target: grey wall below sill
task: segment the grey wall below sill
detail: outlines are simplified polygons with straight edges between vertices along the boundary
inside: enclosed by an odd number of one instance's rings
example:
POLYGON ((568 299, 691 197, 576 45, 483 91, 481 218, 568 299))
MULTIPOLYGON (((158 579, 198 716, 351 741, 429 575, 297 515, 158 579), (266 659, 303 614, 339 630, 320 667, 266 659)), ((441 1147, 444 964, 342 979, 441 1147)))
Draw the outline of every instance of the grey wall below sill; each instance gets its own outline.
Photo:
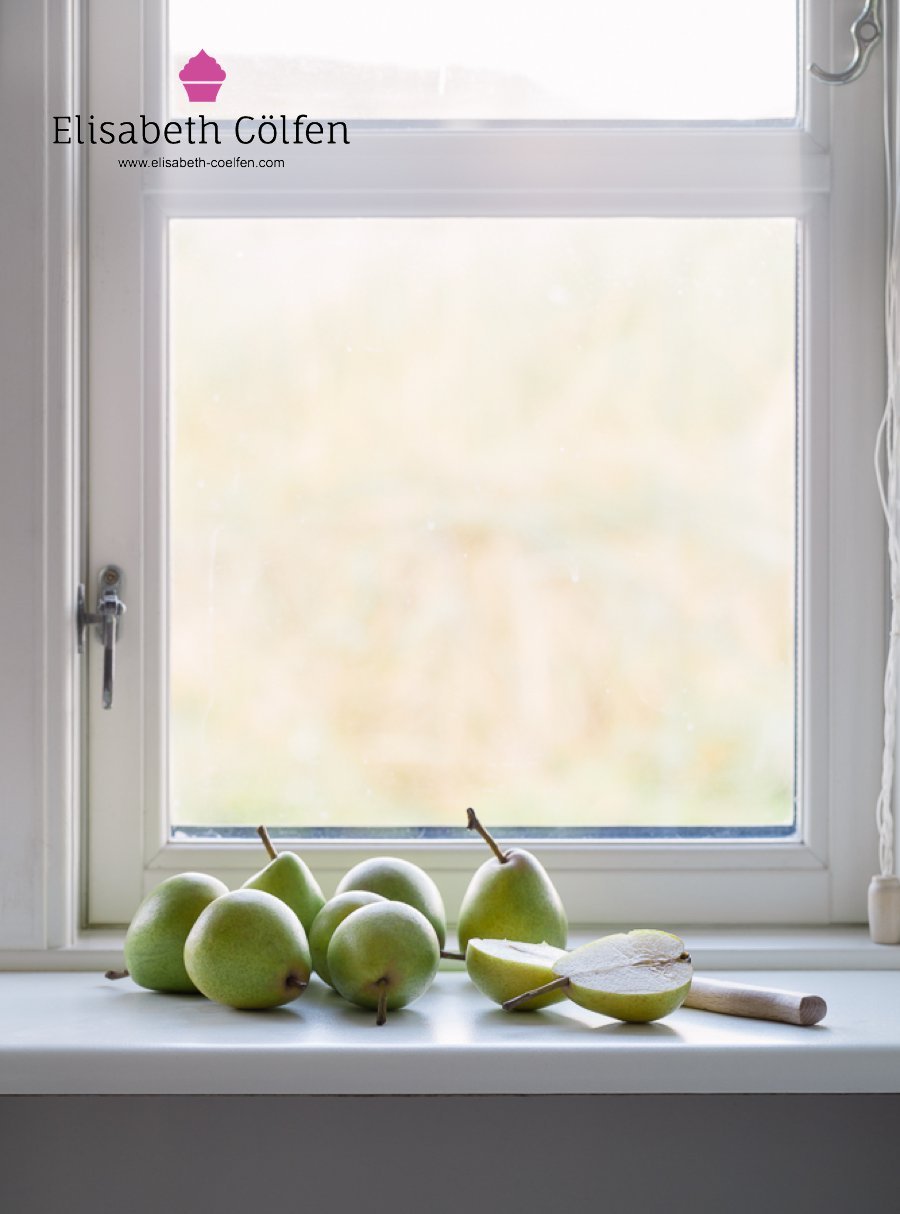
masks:
POLYGON ((101 1214, 118 1209, 133 1214, 316 1212, 327 1214, 459 1214, 599 1211, 603 1214, 761 1214, 864 1214, 900 1210, 900 1095, 461 1097, 0 1097, 0 1210, 5 1214, 101 1214))

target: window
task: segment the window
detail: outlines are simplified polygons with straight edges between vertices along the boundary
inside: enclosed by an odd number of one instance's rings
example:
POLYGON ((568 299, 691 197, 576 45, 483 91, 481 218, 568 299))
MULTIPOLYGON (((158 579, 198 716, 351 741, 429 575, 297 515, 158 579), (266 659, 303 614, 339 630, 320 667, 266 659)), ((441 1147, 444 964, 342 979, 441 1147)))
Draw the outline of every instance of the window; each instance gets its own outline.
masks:
POLYGON ((119 163, 137 149, 96 145, 88 151, 87 587, 108 562, 126 571, 114 710, 100 709, 98 647, 90 652, 86 699, 87 922, 126 921, 143 888, 167 869, 209 867, 234 880, 258 866, 252 830, 259 820, 296 836, 325 885, 372 845, 421 858, 439 877, 452 908, 478 857, 459 825, 470 799, 501 832, 531 839, 557 879, 573 921, 826 921, 861 916, 877 767, 882 611, 853 589, 884 580, 870 457, 879 404, 878 246, 879 89, 874 74, 838 95, 797 69, 841 27, 830 5, 743 4, 725 18, 709 4, 649 5, 654 36, 636 38, 621 5, 568 2, 548 20, 540 5, 454 6, 433 25, 416 5, 338 6, 298 21, 286 5, 263 5, 251 30, 225 7, 193 1, 143 15, 108 2, 93 5, 88 56, 88 107, 95 116, 163 115, 182 123, 195 112, 177 73, 201 44, 229 70, 215 110, 221 145, 170 149, 143 167, 119 163), (263 116, 303 114, 347 125, 350 141, 260 144, 263 116), (204 151, 206 166, 168 165, 204 151))

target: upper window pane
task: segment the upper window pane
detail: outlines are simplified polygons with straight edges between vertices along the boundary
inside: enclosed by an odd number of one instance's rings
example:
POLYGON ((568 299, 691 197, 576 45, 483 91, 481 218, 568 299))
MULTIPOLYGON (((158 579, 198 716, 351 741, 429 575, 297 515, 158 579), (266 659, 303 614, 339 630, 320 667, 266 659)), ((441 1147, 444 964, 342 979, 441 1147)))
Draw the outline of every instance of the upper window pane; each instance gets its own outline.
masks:
POLYGON ((228 73, 214 109, 219 116, 308 113, 311 117, 455 120, 699 120, 744 121, 786 119, 795 116, 798 49, 797 11, 793 0, 757 0, 724 4, 717 0, 644 0, 638 7, 618 0, 464 0, 438 5, 415 0, 342 0, 315 6, 298 6, 294 0, 263 0, 250 6, 213 0, 179 0, 169 5, 170 100, 173 112, 183 116, 201 107, 189 102, 177 72, 203 47, 228 73))

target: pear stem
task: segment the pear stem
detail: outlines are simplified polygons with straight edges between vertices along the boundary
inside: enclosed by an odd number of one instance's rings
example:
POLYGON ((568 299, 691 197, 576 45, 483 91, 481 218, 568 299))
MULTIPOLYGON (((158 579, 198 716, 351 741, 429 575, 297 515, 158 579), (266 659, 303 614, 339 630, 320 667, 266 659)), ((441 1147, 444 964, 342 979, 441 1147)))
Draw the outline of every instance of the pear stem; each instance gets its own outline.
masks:
POLYGON ((277 859, 278 853, 271 841, 266 827, 263 824, 256 829, 271 860, 277 859))
POLYGON ((456 952, 445 950, 440 950, 440 957, 443 959, 465 961, 465 954, 461 952, 456 952))
POLYGON ((386 1023, 387 1015, 387 997, 388 993, 387 978, 380 978, 376 984, 380 986, 376 1020, 376 1025, 380 1026, 386 1023))
POLYGON ((469 808, 467 811, 467 829, 477 831, 489 846, 500 863, 503 864, 508 861, 508 855, 502 851, 496 842, 490 834, 482 825, 478 819, 473 809, 469 808))
POLYGON ((504 1010, 511 1011, 522 1004, 536 997, 568 985, 571 979, 564 976, 556 979, 537 988, 528 991, 506 1001, 502 1005, 504 1010))
POLYGON ((105 972, 104 977, 110 980, 119 980, 128 977, 129 973, 128 969, 116 970, 109 969, 105 972))

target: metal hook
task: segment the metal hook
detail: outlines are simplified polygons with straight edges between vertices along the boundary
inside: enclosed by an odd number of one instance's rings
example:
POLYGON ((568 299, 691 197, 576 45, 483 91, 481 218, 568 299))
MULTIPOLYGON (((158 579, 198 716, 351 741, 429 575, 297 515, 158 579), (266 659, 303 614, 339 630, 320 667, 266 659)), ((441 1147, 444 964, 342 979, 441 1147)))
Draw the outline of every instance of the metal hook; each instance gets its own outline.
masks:
POLYGON ((820 80, 833 84, 848 84, 859 78, 865 69, 872 51, 883 36, 883 25, 881 19, 881 0, 866 0, 865 6, 850 28, 854 49, 853 57, 849 65, 844 71, 837 73, 828 72, 815 64, 809 64, 809 71, 820 80))

